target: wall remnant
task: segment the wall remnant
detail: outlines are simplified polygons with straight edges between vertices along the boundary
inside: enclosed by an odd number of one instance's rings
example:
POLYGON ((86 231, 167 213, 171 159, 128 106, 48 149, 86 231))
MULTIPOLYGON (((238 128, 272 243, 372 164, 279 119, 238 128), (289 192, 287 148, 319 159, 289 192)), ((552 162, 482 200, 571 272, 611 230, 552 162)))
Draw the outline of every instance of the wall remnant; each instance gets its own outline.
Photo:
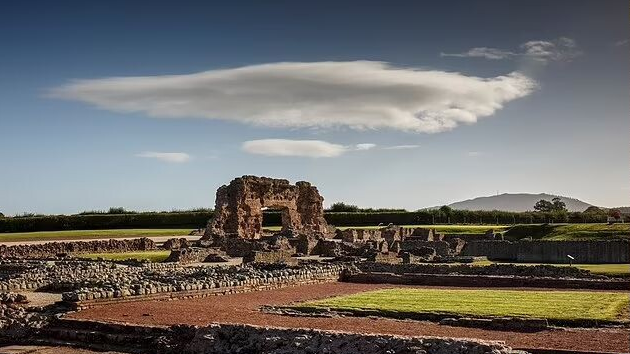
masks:
POLYGON ((630 241, 626 240, 594 241, 528 241, 524 240, 513 242, 496 240, 498 241, 489 241, 467 242, 460 253, 465 256, 486 256, 491 260, 544 263, 569 263, 568 254, 574 258, 573 263, 630 263, 630 241))
POLYGON ((282 217, 282 234, 319 233, 328 235, 329 229, 323 215, 323 198, 319 193, 316 187, 307 182, 302 181, 292 185, 286 180, 252 176, 242 176, 217 189, 214 215, 207 226, 203 239, 211 239, 215 236, 224 236, 248 239, 259 239, 262 235, 263 208, 280 209, 282 217))
POLYGON ((13 258, 17 259, 38 258, 47 258, 71 254, 90 253, 123 252, 142 251, 155 250, 156 246, 155 242, 148 238, 139 238, 137 239, 130 239, 120 240, 116 239, 88 241, 62 242, 50 242, 41 244, 23 245, 11 245, 13 246, 0 245, 0 258, 13 258))

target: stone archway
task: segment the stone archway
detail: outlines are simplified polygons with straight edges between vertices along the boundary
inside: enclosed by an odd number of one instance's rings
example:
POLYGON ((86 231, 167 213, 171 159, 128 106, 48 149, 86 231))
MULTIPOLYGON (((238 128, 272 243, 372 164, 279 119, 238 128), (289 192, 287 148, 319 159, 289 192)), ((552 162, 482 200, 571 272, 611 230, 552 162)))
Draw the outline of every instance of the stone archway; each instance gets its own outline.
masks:
POLYGON ((326 233, 328 228, 327 224, 323 216, 323 199, 316 188, 307 182, 298 182, 293 186, 287 180, 250 176, 242 176, 217 189, 214 214, 207 227, 203 239, 209 239, 215 236, 237 237, 247 239, 259 239, 262 234, 262 208, 268 207, 281 210, 282 216, 283 232, 288 233, 326 233))

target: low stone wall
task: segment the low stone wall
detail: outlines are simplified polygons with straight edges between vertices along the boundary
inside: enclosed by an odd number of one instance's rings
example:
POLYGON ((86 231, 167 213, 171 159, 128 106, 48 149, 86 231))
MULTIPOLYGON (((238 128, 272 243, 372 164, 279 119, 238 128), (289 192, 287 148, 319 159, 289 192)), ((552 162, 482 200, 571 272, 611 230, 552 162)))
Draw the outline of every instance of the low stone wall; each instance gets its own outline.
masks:
POLYGON ((184 348, 183 353, 190 354, 229 353, 285 353, 290 354, 309 353, 348 354, 371 354, 390 353, 409 354, 416 353, 437 354, 450 353, 455 354, 512 353, 511 348, 496 342, 485 342, 473 340, 428 337, 420 338, 380 335, 371 335, 317 330, 295 329, 285 329, 239 325, 213 325, 199 330, 188 345, 184 348))
POLYGON ((384 354, 388 353, 407 354, 486 354, 504 354, 515 353, 512 349, 499 342, 486 342, 478 340, 429 337, 409 337, 368 334, 357 334, 344 332, 301 329, 289 329, 244 325, 216 324, 200 328, 191 326, 154 327, 75 320, 61 320, 45 332, 45 340, 62 340, 79 346, 103 349, 130 348, 139 353, 183 354, 279 353, 292 354, 317 353, 338 354, 384 354))
POLYGON ((574 263, 630 263, 630 240, 611 240, 609 241, 518 241, 514 242, 506 241, 479 241, 466 243, 462 251, 462 255, 469 256, 486 256, 492 260, 545 263, 568 263, 568 255, 574 257, 574 263))
POLYGON ((0 245, 0 258, 12 258, 16 259, 33 258, 44 258, 55 257, 59 255, 87 253, 121 252, 144 251, 156 249, 156 244, 150 238, 140 238, 138 239, 129 239, 121 240, 117 239, 88 241, 62 242, 51 242, 42 244, 22 245, 11 245, 13 246, 0 245))
POLYGON ((563 278, 512 276, 468 275, 446 274, 404 274, 382 273, 354 273, 356 274, 345 274, 342 281, 354 283, 379 284, 391 284, 437 286, 468 287, 525 287, 548 288, 585 289, 608 290, 630 290, 630 280, 614 279, 610 280, 563 278))
POLYGON ((212 247, 186 247, 188 248, 172 249, 170 255, 164 262, 176 262, 184 264, 205 262, 210 261, 215 261, 219 257, 227 257, 227 254, 218 248, 212 247))
POLYGON ((446 264, 389 264, 366 262, 362 262, 354 265, 362 272, 404 274, 443 274, 482 275, 505 276, 541 277, 558 278, 597 279, 607 279, 607 276, 593 274, 586 270, 572 267, 562 267, 547 265, 533 265, 493 264, 486 266, 477 266, 465 264, 450 265, 446 264))
POLYGON ((272 250, 270 251, 255 251, 251 252, 243 257, 243 263, 253 263, 274 264, 278 264, 297 265, 297 260, 292 257, 292 252, 283 250, 272 250))
POLYGON ((413 254, 415 254, 416 250, 427 248, 432 248, 435 250, 435 254, 439 256, 446 256, 451 254, 451 247, 449 243, 444 241, 433 241, 411 240, 405 240, 400 243, 400 250, 406 252, 413 254))
POLYGON ((146 277, 132 284, 109 285, 89 288, 82 288, 69 292, 63 293, 63 300, 76 308, 82 308, 94 306, 108 301, 133 301, 176 298, 200 297, 230 293, 269 289, 287 286, 325 282, 338 281, 345 266, 336 264, 322 264, 320 265, 307 265, 293 268, 289 267, 267 270, 259 268, 235 267, 231 270, 217 267, 205 267, 185 277, 175 275, 168 278, 164 277, 156 278, 146 277))

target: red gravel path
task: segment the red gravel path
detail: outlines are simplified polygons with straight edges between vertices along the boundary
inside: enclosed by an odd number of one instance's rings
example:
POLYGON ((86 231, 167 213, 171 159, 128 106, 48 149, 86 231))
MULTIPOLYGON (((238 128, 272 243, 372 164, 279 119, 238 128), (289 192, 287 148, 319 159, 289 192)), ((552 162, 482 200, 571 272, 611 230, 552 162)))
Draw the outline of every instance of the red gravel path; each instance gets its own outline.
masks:
POLYGON ((469 338, 503 341, 515 348, 534 348, 605 351, 630 353, 630 329, 589 329, 551 330, 532 333, 526 333, 446 326, 424 321, 404 321, 380 318, 352 317, 335 318, 295 317, 264 313, 257 310, 262 305, 280 305, 295 302, 353 293, 395 286, 391 285, 375 284, 326 283, 264 291, 173 301, 152 301, 112 304, 81 311, 70 316, 74 318, 153 325, 170 325, 182 323, 201 325, 213 323, 232 323, 293 328, 309 328, 346 331, 361 333, 376 333, 415 336, 431 336, 469 338))

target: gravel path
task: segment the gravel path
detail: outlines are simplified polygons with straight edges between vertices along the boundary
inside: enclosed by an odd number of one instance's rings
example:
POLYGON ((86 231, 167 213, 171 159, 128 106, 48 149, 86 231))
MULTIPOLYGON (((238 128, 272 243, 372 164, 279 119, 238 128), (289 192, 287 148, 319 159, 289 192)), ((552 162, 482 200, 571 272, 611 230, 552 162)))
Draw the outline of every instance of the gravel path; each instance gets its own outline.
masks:
POLYGON ((71 315, 72 318, 110 321, 152 325, 170 325, 182 323, 201 325, 213 323, 231 323, 294 328, 309 328, 348 331, 359 333, 376 333, 415 336, 432 336, 466 338, 474 338, 503 341, 515 348, 532 348, 609 351, 630 353, 630 329, 582 329, 550 330, 533 333, 527 333, 446 326, 424 321, 404 321, 381 318, 355 317, 331 318, 295 317, 264 313, 257 309, 263 305, 280 305, 298 301, 316 299, 377 289, 396 287, 391 285, 377 284, 325 283, 327 284, 309 285, 265 291, 219 296, 207 298, 170 301, 148 301, 107 305, 82 311, 71 315))

